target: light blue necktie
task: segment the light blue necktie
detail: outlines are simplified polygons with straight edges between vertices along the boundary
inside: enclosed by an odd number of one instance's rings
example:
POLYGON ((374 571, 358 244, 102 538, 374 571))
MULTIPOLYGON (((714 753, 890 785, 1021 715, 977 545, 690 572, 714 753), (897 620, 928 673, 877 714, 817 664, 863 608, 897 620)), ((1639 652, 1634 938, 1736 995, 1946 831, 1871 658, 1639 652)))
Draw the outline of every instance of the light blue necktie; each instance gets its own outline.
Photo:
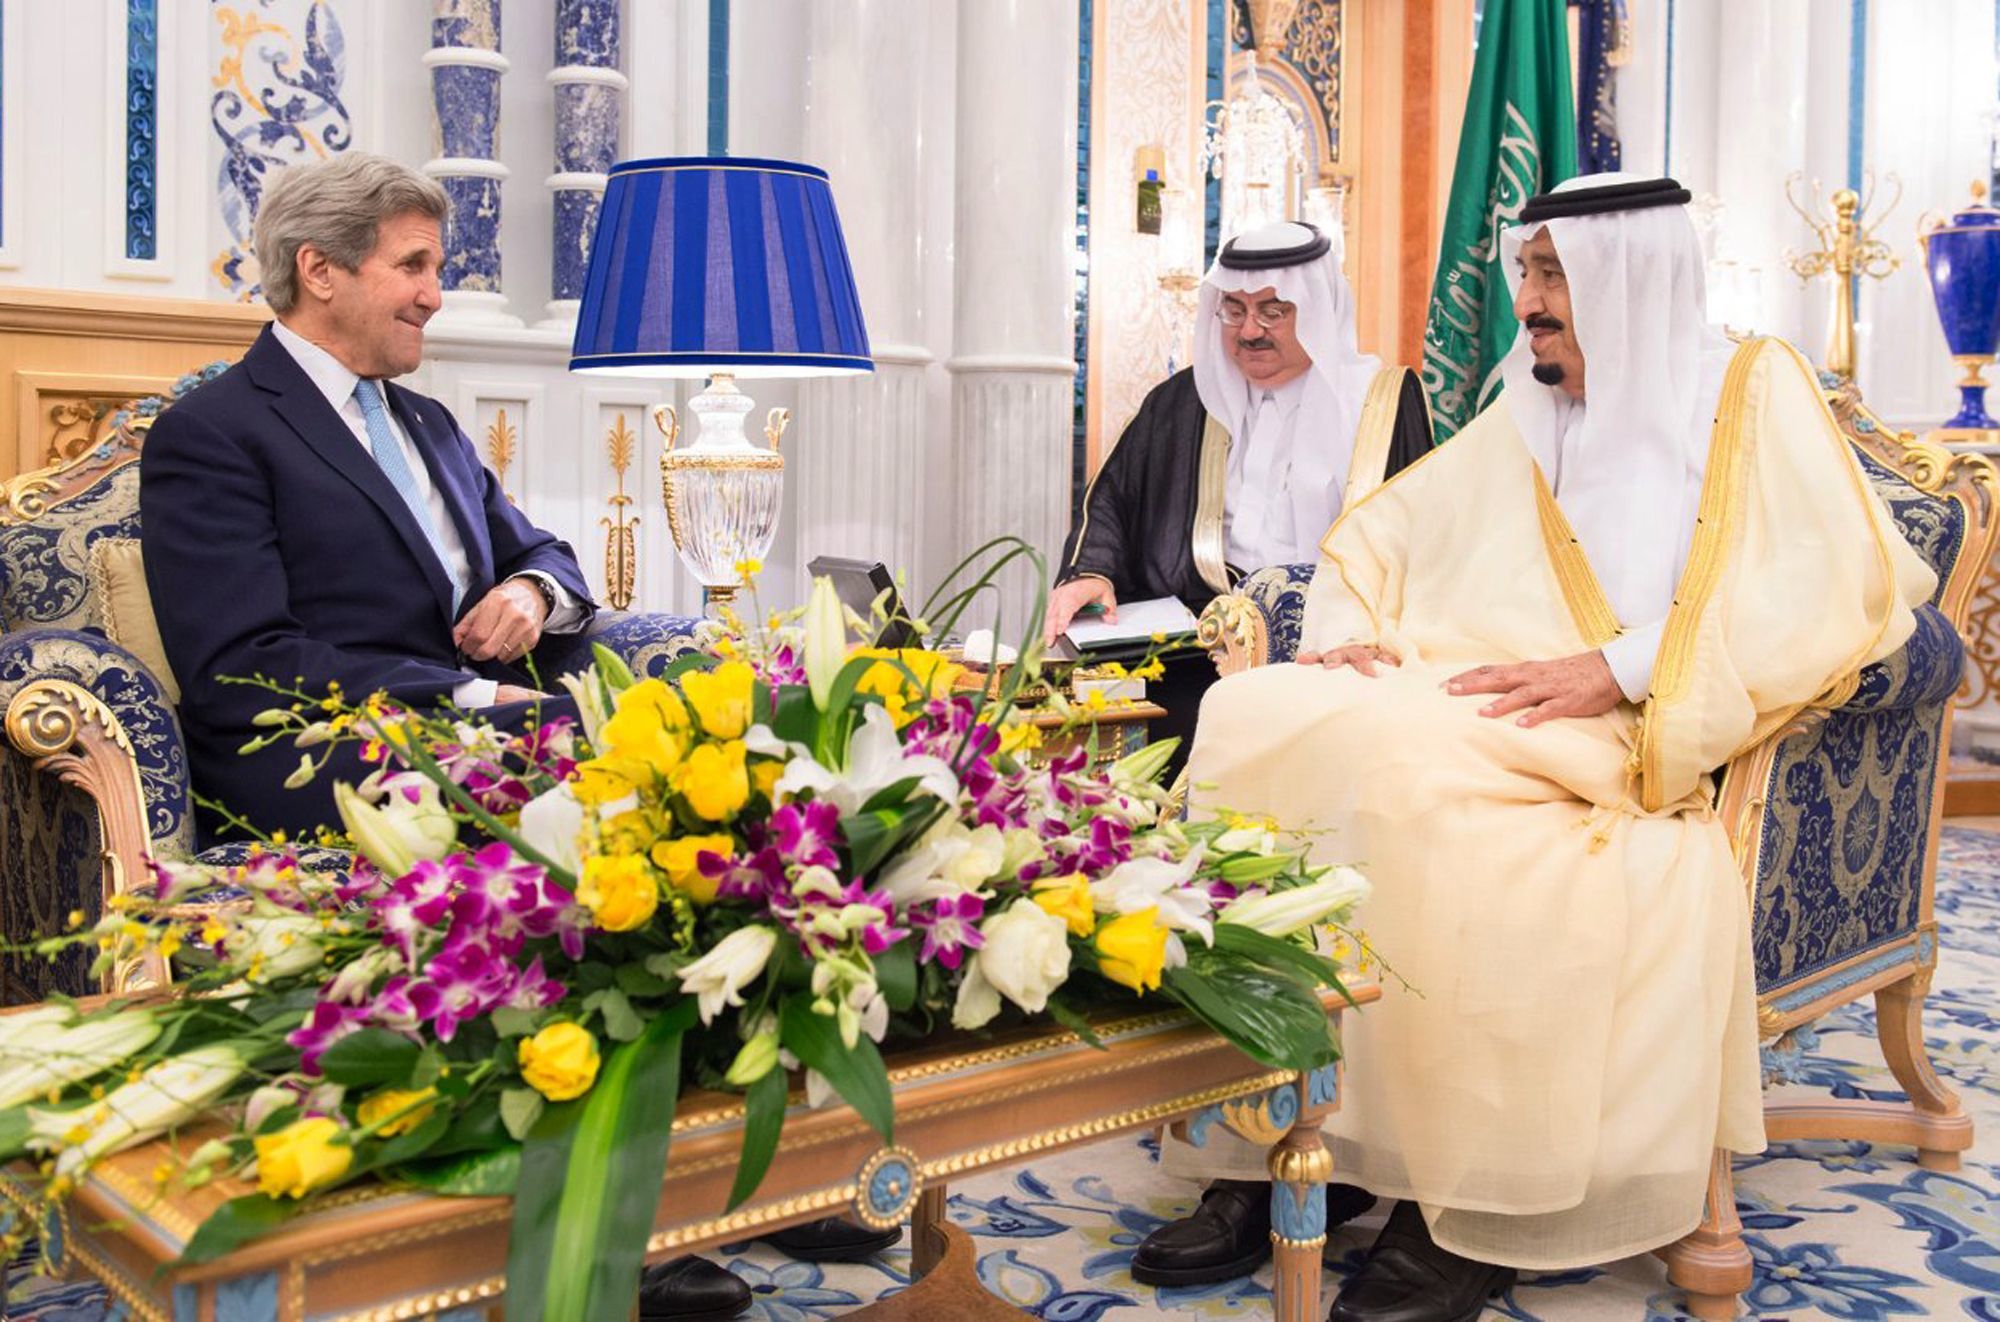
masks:
POLYGON ((415 518, 452 583, 452 612, 455 617, 465 589, 453 569, 437 528, 403 449, 391 428, 381 388, 377 382, 363 377, 357 381, 353 394, 360 405, 373 455, 386 476, 415 518))

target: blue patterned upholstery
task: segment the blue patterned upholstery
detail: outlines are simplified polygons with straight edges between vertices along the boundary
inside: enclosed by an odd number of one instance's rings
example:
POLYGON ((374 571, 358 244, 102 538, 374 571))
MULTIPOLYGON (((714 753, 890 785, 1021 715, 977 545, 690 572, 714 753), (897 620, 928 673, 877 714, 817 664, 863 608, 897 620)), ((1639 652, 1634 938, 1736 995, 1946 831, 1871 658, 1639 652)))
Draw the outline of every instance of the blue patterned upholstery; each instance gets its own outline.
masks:
MULTIPOLYGON (((143 832, 151 855, 165 859, 187 858, 193 842, 187 763, 177 719, 159 684, 139 660, 106 639, 89 584, 90 547, 103 537, 139 537, 137 461, 149 420, 172 400, 140 399, 114 415, 111 435, 99 448, 45 476, 48 481, 19 488, 10 507, 0 507, 0 712, 26 685, 41 679, 68 679, 103 701, 115 715, 133 749, 144 810, 143 832)), ((79 910, 92 922, 102 913, 104 836, 96 807, 84 792, 37 773, 10 742, 0 742, 0 941, 13 945, 62 930, 70 913, 79 910)), ((676 657, 695 647, 697 620, 670 615, 610 614, 600 616, 591 633, 641 675, 657 675, 676 657)), ((53 966, 38 959, 0 952, 0 999, 14 1004, 58 991, 78 995, 97 990, 88 980, 88 960, 79 952, 53 966)), ((219 362, 176 383, 174 398, 227 367, 219 362)), ((127 883, 145 876, 144 857, 118 860, 127 883)), ((227 847, 202 854, 202 861, 228 863, 232 858, 227 847)), ((328 867, 344 866, 344 855, 315 850, 328 867)))
MULTIPOLYGON (((1917 613, 1917 628, 1903 650, 1861 671, 1858 688, 1847 703, 1808 730, 1782 740, 1768 775, 1758 842, 1753 937, 1759 991, 1766 996, 1808 980, 1835 965, 1913 932, 1920 922, 1929 828, 1947 709, 1961 681, 1966 658, 1961 639, 1937 605, 1964 549, 1968 533, 1966 511, 1957 501, 1926 495, 1857 445, 1862 468, 1904 536, 1938 574, 1938 595, 1917 613)), ((1256 571, 1237 588, 1265 614, 1268 664, 1288 661, 1297 653, 1312 565, 1289 565, 1256 571)), ((1852 424, 1858 432, 1874 430, 1864 415, 1852 424)))
POLYGON ((599 616, 592 629, 592 641, 603 645, 618 655, 638 677, 658 677, 674 659, 697 648, 696 633, 701 619, 658 613, 606 613, 599 616))

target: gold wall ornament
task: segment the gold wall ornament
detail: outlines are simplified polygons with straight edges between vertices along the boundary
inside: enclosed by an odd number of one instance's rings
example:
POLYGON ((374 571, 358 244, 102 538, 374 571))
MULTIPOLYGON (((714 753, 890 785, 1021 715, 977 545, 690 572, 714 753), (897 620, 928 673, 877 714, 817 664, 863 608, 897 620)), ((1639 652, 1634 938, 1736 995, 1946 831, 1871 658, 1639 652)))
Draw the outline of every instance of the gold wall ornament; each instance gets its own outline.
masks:
POLYGON ((625 491, 626 472, 631 464, 637 437, 627 426, 621 412, 615 417, 606 439, 607 451, 616 479, 616 492, 609 499, 612 513, 601 518, 599 523, 606 529, 605 575, 607 603, 615 610, 629 610, 634 594, 636 575, 636 529, 640 520, 639 515, 627 512, 634 500, 625 491))
POLYGON ((488 460, 494 470, 503 494, 510 504, 518 505, 518 500, 506 490, 507 473, 516 456, 518 429, 509 422, 505 406, 498 409, 486 432, 486 448, 488 460))
POLYGON ((1795 171, 1786 177, 1785 190, 1787 201, 1813 231, 1820 247, 1802 254, 1787 248, 1783 255, 1785 263, 1803 282, 1831 273, 1835 278, 1832 324, 1824 364, 1828 370, 1851 380, 1855 370, 1856 277, 1884 278, 1898 268, 1901 261, 1886 242, 1873 237, 1880 224, 1901 200, 1901 180, 1893 171, 1884 177, 1896 190, 1886 207, 1874 209, 1875 180, 1871 171, 1866 176, 1862 193, 1843 187, 1830 196, 1831 219, 1822 214, 1817 199, 1821 185, 1813 180, 1814 203, 1809 211, 1795 196, 1795 188, 1804 178, 1803 172, 1795 171))

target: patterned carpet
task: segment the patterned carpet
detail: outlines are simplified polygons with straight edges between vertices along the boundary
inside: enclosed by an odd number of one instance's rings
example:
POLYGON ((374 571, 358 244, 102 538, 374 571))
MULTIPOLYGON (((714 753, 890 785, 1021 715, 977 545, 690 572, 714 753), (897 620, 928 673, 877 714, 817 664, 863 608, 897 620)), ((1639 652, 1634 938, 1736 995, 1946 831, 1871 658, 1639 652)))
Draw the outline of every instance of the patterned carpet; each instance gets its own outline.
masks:
MULTIPOLYGON (((1739 1207, 1757 1270, 1746 1313, 1760 1319, 1832 1318, 1860 1322, 1903 1316, 1967 1317, 2000 1322, 2000 833, 1948 826, 1942 842, 1937 904, 1945 951, 1925 1022, 1933 1059, 1974 1115, 1981 1140, 1956 1175, 1921 1171, 1909 1151, 1855 1143, 1786 1144, 1738 1167, 1739 1207)), ((988 1288, 1048 1322, 1250 1318, 1269 1316, 1268 1273, 1215 1287, 1155 1292, 1131 1280, 1129 1256, 1146 1232, 1189 1209, 1195 1190, 1158 1174, 1148 1142, 1121 1139, 956 1187, 951 1216, 977 1238, 980 1274, 988 1288)), ((776 1322, 829 1318, 907 1284, 907 1246, 866 1265, 824 1267, 791 1261, 763 1246, 736 1246, 719 1256, 757 1291, 751 1317, 776 1322)), ((1648 1256, 1595 1269, 1526 1278, 1484 1317, 1573 1321, 1682 1319, 1659 1262, 1648 1256)), ((1851 1006, 1820 1023, 1818 1047, 1805 1056, 1799 1088, 1844 1096, 1899 1097, 1874 1045, 1872 1010, 1851 1006)), ((19 1262, 9 1273, 15 1305, 5 1316, 42 1322, 95 1322, 117 1316, 94 1287, 34 1281, 19 1262)), ((1353 1268, 1381 1220, 1378 1214, 1336 1233, 1333 1248, 1341 1262, 1327 1278, 1353 1268)))

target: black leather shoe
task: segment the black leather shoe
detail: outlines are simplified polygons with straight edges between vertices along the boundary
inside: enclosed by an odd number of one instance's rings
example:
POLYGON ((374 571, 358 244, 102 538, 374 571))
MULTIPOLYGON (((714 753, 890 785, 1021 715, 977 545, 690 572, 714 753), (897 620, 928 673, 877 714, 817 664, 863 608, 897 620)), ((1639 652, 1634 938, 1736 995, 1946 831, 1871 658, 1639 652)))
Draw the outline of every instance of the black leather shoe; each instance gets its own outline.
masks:
POLYGON ((752 1301, 752 1292, 746 1283, 720 1266, 692 1254, 647 1267, 642 1275, 638 1301, 639 1322, 725 1322, 747 1311, 752 1301))
POLYGON ((900 1226, 884 1231, 872 1230, 844 1218, 830 1217, 776 1231, 762 1238, 794 1259, 812 1262, 857 1262, 895 1246, 901 1238, 900 1226))
POLYGON ((1477 1262, 1443 1249, 1433 1241, 1418 1205, 1411 1201, 1398 1202, 1362 1267, 1344 1283, 1328 1315, 1328 1322, 1475 1322, 1487 1299, 1513 1286, 1515 1269, 1477 1262))
MULTIPOLYGON (((1200 1207, 1190 1216, 1161 1227, 1146 1238, 1134 1256, 1131 1272, 1137 1282, 1158 1286, 1183 1286, 1213 1283, 1247 1275, 1264 1262, 1271 1252, 1271 1184, 1259 1181, 1218 1180, 1204 1192, 1200 1207)), ((1365 1213, 1375 1201, 1372 1195, 1352 1186, 1334 1184, 1328 1187, 1328 1221, 1330 1228, 1365 1213)))

